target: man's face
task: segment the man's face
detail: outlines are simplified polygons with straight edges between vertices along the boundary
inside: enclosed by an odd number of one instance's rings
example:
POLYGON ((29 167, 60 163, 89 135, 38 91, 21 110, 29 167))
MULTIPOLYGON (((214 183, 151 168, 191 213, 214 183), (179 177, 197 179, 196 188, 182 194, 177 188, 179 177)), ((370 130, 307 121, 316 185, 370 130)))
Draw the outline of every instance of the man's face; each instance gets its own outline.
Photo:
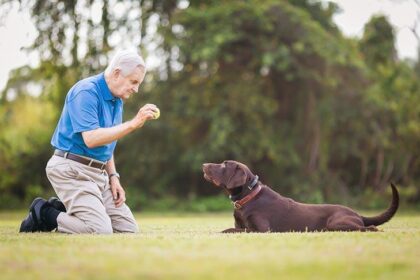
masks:
POLYGON ((113 79, 114 83, 113 87, 114 89, 112 92, 114 96, 127 100, 131 95, 138 91, 140 85, 143 81, 145 74, 144 70, 138 67, 136 67, 132 72, 126 76, 123 75, 120 70, 115 70, 113 73, 113 79))

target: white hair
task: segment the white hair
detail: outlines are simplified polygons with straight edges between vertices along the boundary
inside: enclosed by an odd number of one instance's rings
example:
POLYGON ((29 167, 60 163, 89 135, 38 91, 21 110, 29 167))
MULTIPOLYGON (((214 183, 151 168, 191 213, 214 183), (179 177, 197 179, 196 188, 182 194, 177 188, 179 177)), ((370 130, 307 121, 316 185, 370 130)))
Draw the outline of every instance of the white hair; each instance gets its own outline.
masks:
POLYGON ((143 59, 136 51, 132 50, 124 50, 117 52, 108 65, 105 71, 105 74, 108 75, 114 70, 116 69, 120 69, 123 76, 126 76, 132 73, 136 67, 139 67, 146 71, 146 67, 145 63, 143 59))

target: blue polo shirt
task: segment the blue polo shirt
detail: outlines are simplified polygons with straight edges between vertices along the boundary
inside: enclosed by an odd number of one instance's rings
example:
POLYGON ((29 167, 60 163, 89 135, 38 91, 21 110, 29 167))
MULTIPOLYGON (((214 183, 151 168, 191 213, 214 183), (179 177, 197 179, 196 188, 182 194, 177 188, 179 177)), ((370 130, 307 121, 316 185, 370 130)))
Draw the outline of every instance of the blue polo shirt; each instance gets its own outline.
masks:
POLYGON ((115 141, 109 144, 92 148, 88 148, 85 144, 81 133, 99 128, 106 128, 121 124, 122 120, 123 107, 123 103, 121 99, 113 96, 110 91, 104 77, 104 73, 87 78, 76 83, 69 91, 65 100, 64 107, 51 141, 52 146, 58 149, 102 161, 107 161, 112 157, 117 141, 115 141))

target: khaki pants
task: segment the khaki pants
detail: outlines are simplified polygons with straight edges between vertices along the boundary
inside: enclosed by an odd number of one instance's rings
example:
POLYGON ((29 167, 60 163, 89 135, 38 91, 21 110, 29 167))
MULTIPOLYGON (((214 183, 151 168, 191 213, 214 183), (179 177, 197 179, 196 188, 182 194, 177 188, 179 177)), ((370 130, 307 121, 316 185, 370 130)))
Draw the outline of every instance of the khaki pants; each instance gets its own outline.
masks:
POLYGON ((58 227, 57 230, 64 233, 86 233, 109 234, 115 232, 136 233, 139 231, 138 226, 129 207, 125 204, 117 208, 114 203, 108 177, 106 172, 96 168, 87 166, 72 160, 53 155, 49 161, 46 168, 47 176, 60 200, 62 201, 66 208, 67 212, 61 212, 57 218, 58 227))

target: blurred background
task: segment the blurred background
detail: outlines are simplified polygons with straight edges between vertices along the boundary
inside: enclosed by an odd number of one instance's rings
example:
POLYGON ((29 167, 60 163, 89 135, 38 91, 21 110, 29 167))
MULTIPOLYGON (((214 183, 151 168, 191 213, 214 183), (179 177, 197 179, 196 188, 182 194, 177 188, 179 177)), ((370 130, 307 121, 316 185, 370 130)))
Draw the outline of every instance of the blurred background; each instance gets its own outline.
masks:
POLYGON ((10 1, 0 0, 0 180, 0 209, 24 208, 36 196, 49 196, 54 194, 45 174, 45 166, 53 151, 50 141, 68 90, 78 80, 103 71, 112 55, 121 48, 134 47, 145 57, 149 70, 138 94, 125 104, 125 120, 130 119, 144 103, 155 103, 161 110, 161 118, 119 141, 115 155, 122 182, 128 193, 128 204, 135 210, 184 211, 213 211, 230 209, 231 205, 223 193, 204 180, 201 169, 202 163, 233 159, 245 163, 268 185, 282 194, 303 202, 320 203, 340 203, 363 208, 384 208, 389 202, 388 185, 391 180, 398 184, 404 206, 420 207, 420 0, 319 1, 303 0, 198 1, 152 0, 138 1, 66 0, 32 0, 10 1))

